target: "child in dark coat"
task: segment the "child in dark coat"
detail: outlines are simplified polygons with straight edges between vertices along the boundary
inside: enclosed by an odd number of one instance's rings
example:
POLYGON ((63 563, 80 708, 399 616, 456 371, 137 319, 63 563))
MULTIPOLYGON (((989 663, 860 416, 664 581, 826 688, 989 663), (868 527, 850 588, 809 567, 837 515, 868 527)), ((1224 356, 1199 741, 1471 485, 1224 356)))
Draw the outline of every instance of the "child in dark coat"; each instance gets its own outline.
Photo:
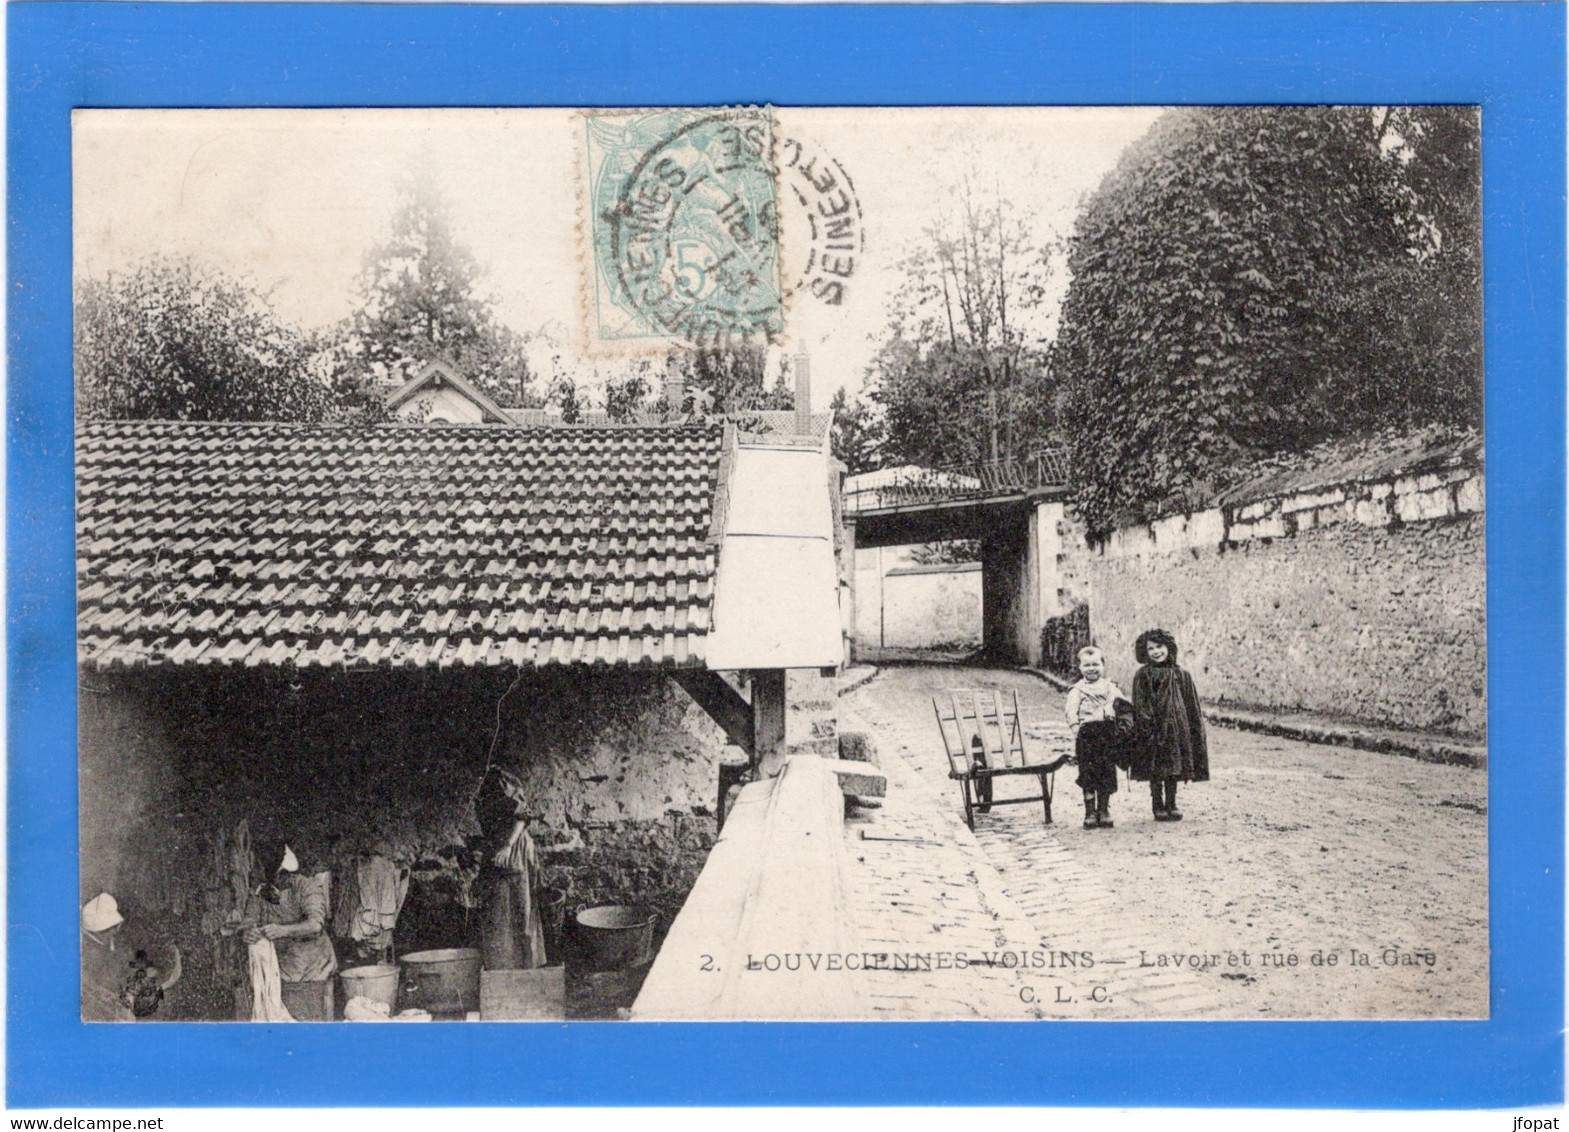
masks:
POLYGON ((1128 738, 1117 723, 1117 705, 1126 706, 1126 699, 1116 684, 1105 678, 1104 658, 1100 650, 1092 646, 1080 650, 1078 657, 1082 679, 1068 690, 1065 705, 1068 727, 1075 740, 1075 756, 1078 767, 1077 783, 1083 791, 1085 804, 1084 829, 1112 828, 1114 824, 1109 815, 1109 796, 1117 791, 1117 767, 1121 751, 1128 738))
POLYGON ((1209 777, 1206 732, 1198 696, 1191 676, 1177 665, 1177 645, 1172 635, 1160 628, 1143 633, 1135 643, 1135 657, 1141 664, 1133 683, 1133 704, 1141 739, 1145 745, 1144 757, 1133 771, 1133 777, 1149 779, 1155 821, 1179 821, 1183 816, 1176 808, 1177 781, 1207 781, 1209 777))

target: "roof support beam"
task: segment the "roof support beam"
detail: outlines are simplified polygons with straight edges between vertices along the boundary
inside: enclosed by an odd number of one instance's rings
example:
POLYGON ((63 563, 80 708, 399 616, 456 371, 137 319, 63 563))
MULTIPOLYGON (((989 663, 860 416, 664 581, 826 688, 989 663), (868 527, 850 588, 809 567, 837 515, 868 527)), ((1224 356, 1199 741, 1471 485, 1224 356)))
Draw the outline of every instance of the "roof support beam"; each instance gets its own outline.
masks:
POLYGON ((669 675, 721 728, 731 742, 740 747, 753 757, 755 766, 753 707, 716 673, 710 670, 689 668, 671 671, 669 675))

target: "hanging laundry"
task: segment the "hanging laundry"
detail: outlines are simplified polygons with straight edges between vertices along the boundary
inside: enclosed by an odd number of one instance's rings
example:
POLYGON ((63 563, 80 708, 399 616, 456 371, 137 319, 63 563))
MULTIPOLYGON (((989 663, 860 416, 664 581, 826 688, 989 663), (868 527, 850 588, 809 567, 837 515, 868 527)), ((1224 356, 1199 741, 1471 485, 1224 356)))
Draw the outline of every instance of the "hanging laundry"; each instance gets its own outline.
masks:
POLYGON ((332 931, 339 940, 348 942, 357 961, 376 962, 391 961, 393 932, 409 889, 410 871, 379 854, 352 858, 345 862, 333 909, 332 931))
POLYGON ((358 909, 350 934, 353 939, 360 940, 369 939, 392 930, 395 926, 409 887, 409 870, 398 866, 381 855, 360 858, 357 869, 358 893, 358 909))

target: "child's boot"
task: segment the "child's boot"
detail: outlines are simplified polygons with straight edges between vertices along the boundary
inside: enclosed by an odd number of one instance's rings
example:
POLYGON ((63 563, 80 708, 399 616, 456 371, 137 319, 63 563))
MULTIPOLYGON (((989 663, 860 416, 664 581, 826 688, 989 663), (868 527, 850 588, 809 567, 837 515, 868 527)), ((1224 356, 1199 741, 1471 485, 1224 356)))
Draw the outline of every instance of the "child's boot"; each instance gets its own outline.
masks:
POLYGON ((1152 777, 1150 781, 1150 789, 1154 821, 1168 821, 1164 798, 1164 784, 1161 778, 1152 777))
POLYGON ((1097 827, 1096 795, 1094 791, 1084 790, 1085 815, 1083 829, 1092 829, 1097 827))
POLYGON ((1114 828, 1114 823, 1109 815, 1109 793, 1100 791, 1097 796, 1097 812, 1096 819, 1099 826, 1103 828, 1114 828))
POLYGON ((1179 821, 1184 817, 1176 808, 1177 778, 1173 777, 1167 777, 1165 783, 1166 821, 1179 821))

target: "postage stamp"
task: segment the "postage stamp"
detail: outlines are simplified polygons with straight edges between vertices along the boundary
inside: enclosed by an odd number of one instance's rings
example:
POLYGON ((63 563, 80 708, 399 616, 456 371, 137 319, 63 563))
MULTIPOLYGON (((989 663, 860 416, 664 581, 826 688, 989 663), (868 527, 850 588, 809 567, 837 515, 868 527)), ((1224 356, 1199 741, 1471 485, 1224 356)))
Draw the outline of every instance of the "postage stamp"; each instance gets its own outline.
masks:
POLYGON ((784 291, 781 278, 773 115, 767 107, 678 109, 649 112, 592 112, 585 115, 587 214, 592 279, 588 315, 590 342, 662 345, 780 334, 784 324, 784 291))

